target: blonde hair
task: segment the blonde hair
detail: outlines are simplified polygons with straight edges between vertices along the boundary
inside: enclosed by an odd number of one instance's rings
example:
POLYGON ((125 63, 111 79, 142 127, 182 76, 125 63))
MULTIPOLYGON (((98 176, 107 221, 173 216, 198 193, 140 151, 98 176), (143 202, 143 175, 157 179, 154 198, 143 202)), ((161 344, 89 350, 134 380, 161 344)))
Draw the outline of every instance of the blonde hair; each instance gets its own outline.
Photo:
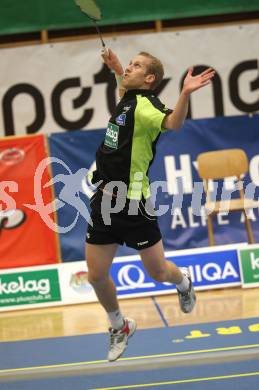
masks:
POLYGON ((146 74, 154 74, 155 76, 155 81, 152 83, 151 87, 152 89, 156 89, 159 85, 163 79, 164 75, 164 69, 163 65, 159 59, 147 52, 141 52, 137 55, 140 55, 148 58, 151 60, 149 64, 147 66, 147 70, 146 74))

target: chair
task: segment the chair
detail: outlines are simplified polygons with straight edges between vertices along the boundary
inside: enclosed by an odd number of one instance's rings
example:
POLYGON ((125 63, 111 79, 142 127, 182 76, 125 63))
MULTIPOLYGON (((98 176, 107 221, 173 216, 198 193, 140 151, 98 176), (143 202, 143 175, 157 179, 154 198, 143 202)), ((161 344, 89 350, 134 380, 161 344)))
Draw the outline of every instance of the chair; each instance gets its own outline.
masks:
POLYGON ((248 161, 246 153, 241 149, 226 149, 228 150, 213 151, 199 154, 197 159, 198 163, 198 171, 199 175, 203 180, 206 196, 205 209, 207 216, 207 223, 209 243, 211 246, 215 244, 212 220, 212 216, 219 212, 244 211, 245 223, 249 243, 255 243, 250 220, 247 215, 247 210, 253 208, 259 207, 259 203, 251 199, 244 198, 243 182, 241 176, 248 172, 248 161), (237 188, 239 191, 239 198, 235 199, 216 201, 211 200, 209 189, 209 181, 214 180, 222 179, 233 176, 237 178, 237 188))

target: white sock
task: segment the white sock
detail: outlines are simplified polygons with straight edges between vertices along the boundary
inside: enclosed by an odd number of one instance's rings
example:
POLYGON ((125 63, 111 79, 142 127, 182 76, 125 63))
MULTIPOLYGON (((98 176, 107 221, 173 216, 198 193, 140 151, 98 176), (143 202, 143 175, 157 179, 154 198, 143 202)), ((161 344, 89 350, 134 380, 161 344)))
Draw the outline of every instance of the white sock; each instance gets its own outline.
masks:
POLYGON ((187 276, 182 272, 183 279, 182 280, 180 284, 176 284, 177 289, 181 292, 184 292, 188 290, 190 285, 190 282, 187 276))
POLYGON ((124 319, 120 311, 121 310, 115 310, 117 311, 107 313, 112 327, 114 329, 122 329, 124 325, 124 319))

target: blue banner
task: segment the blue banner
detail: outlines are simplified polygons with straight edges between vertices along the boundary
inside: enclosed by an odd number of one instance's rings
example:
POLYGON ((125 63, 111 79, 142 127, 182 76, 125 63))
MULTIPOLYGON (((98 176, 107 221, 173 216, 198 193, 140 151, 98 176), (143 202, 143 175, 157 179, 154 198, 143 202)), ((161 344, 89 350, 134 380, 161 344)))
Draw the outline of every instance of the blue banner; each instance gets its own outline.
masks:
MULTIPOLYGON (((238 261, 237 249, 235 249, 217 251, 213 250, 203 253, 202 251, 191 254, 186 254, 182 253, 178 255, 167 253, 166 258, 181 267, 188 267, 191 274, 194 287, 204 289, 220 286, 241 285, 241 280, 238 261)), ((158 283, 149 277, 144 268, 142 261, 137 256, 133 258, 128 258, 118 259, 112 264, 111 273, 115 283, 118 295, 122 295, 149 294, 165 291, 169 292, 175 290, 175 287, 168 283, 158 283)))
POLYGON ((63 261, 68 261, 81 260, 85 259, 85 241, 87 226, 87 211, 90 212, 89 201, 92 192, 87 196, 82 185, 87 179, 87 173, 95 159, 95 152, 101 142, 104 135, 104 130, 97 131, 77 131, 70 133, 52 134, 49 138, 50 155, 52 163, 51 165, 53 177, 57 179, 54 183, 55 196, 59 199, 65 187, 69 192, 67 200, 63 199, 64 205, 57 212, 57 228, 59 232, 61 253, 61 257, 63 261))
MULTIPOLYGON (((159 191, 157 198, 157 205, 167 205, 170 210, 159 218, 160 226, 164 241, 164 245, 167 250, 209 246, 205 216, 197 216, 201 210, 193 210, 195 207, 194 184, 202 181, 198 175, 196 162, 198 154, 204 152, 224 149, 241 148, 246 152, 250 162, 249 171, 244 179, 246 185, 252 182, 255 187, 254 199, 258 201, 259 193, 259 114, 251 117, 247 116, 226 117, 198 120, 187 120, 184 126, 179 132, 171 131, 167 132, 161 136, 157 148, 157 155, 150 172, 151 181, 161 180, 166 182, 165 192, 159 191), (173 210, 175 215, 171 215, 173 210)), ((235 212, 228 215, 218 215, 213 218, 215 241, 217 245, 247 242, 247 236, 241 212, 235 212)), ((259 241, 259 224, 258 209, 254 209, 249 215, 251 220, 256 243, 259 241)), ((217 200, 222 194, 222 183, 218 183, 217 200)), ((238 194, 236 190, 230 197, 236 198, 238 194)), ((205 200, 203 195, 202 204, 205 200)))
MULTIPOLYGON (((252 182, 255 188, 254 199, 258 200, 259 170, 259 115, 251 116, 223 117, 199 120, 187 120, 181 131, 168 131, 161 136, 157 146, 157 154, 154 162, 150 170, 150 176, 152 183, 152 193, 159 216, 159 222, 166 250, 184 249, 208 246, 208 241, 206 221, 201 205, 197 204, 196 194, 201 182, 197 172, 197 157, 200 152, 232 148, 242 148, 247 154, 250 162, 249 171, 245 178, 246 185, 252 182), (162 207, 167 211, 161 213, 162 207)), ((49 140, 51 157, 56 159, 52 164, 52 168, 56 198, 63 198, 63 205, 57 212, 62 255, 63 261, 81 260, 85 258, 84 251, 87 224, 85 218, 89 209, 89 197, 94 193, 86 176, 86 172, 89 168, 93 169, 93 165, 95 161, 95 152, 104 137, 104 129, 93 131, 79 131, 50 135, 49 140), (71 196, 76 193, 77 201, 66 201, 66 197, 62 191, 66 186, 64 179, 72 190, 71 196)), ((248 241, 241 211, 227 215, 219 215, 214 217, 215 243, 220 245, 248 241)), ((259 241, 259 232, 258 209, 254 209, 250 214, 256 241, 259 241)), ((132 249, 123 246, 118 249, 117 255, 122 256, 137 253, 132 249)), ((226 183, 219 183, 217 190, 217 198, 221 195, 226 183)), ((204 193, 200 204, 204 204, 204 193)), ((231 196, 237 197, 237 190, 231 196)), ((228 187, 231 191, 231 181, 228 187)))

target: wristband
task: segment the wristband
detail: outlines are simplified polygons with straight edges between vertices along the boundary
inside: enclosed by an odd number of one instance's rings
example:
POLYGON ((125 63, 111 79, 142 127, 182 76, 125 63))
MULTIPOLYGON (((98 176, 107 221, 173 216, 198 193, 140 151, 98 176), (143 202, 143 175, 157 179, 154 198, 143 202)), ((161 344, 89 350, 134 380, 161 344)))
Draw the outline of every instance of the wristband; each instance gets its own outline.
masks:
POLYGON ((115 77, 116 81, 118 87, 121 88, 122 80, 123 80, 123 76, 121 75, 119 75, 115 73, 115 77))

